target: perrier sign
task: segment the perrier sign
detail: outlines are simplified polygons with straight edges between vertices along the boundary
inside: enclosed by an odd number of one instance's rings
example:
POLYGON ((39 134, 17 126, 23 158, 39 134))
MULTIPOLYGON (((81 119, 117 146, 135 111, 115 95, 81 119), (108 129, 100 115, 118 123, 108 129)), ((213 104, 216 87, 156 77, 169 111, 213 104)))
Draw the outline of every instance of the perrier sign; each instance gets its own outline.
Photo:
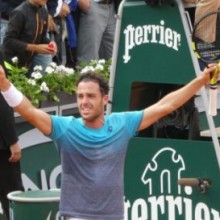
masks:
MULTIPOLYGON (((132 220, 220 220, 220 179, 218 162, 214 148, 212 138, 205 138, 200 135, 200 117, 193 99, 171 115, 166 117, 140 133, 130 141, 125 164, 125 194, 124 198, 125 210, 125 219, 132 220), (210 184, 203 192, 200 184, 193 186, 189 185, 183 186, 178 184, 178 180, 184 178, 192 178, 196 180, 206 179, 210 180, 210 184)), ((146 5, 144 1, 131 1, 123 2, 119 11, 113 61, 113 71, 111 75, 111 91, 112 105, 108 106, 108 111, 121 111, 142 109, 156 102, 167 93, 182 86, 195 77, 198 65, 193 58, 189 41, 189 27, 181 1, 164 0, 162 4, 154 7, 146 5)))
POLYGON ((160 20, 159 24, 155 24, 139 26, 135 27, 133 25, 129 24, 127 26, 125 30, 124 29, 125 41, 125 52, 123 56, 124 62, 124 63, 128 63, 131 58, 130 52, 134 47, 138 46, 142 46, 142 44, 160 44, 177 51, 180 45, 181 39, 181 35, 175 31, 164 25, 166 25, 164 20, 160 20))

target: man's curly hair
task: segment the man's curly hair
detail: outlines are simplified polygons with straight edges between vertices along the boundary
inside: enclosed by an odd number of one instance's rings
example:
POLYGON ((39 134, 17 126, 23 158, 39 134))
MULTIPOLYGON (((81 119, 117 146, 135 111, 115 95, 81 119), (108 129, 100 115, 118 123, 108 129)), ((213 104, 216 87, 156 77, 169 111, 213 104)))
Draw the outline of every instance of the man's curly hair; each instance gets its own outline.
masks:
POLYGON ((103 95, 107 95, 109 91, 109 87, 108 83, 102 75, 92 71, 87 72, 82 74, 81 75, 77 81, 76 85, 77 87, 80 82, 86 82, 91 81, 95 82, 99 84, 100 90, 102 94, 103 95))

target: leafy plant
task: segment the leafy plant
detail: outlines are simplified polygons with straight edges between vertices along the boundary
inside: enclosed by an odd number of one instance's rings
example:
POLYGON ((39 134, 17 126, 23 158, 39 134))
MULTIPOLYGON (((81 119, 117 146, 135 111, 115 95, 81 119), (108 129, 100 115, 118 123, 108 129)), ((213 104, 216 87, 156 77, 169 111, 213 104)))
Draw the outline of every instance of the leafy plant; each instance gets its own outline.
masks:
POLYGON ((24 68, 25 67, 19 68, 17 65, 18 61, 16 57, 12 59, 13 65, 5 62, 5 66, 8 71, 8 77, 11 82, 24 94, 28 97, 35 106, 39 106, 41 102, 47 99, 56 102, 60 101, 58 96, 59 92, 63 92, 71 95, 75 93, 77 79, 82 73, 90 71, 94 71, 104 76, 108 81, 110 74, 111 59, 107 60, 93 60, 89 62, 84 62, 79 65, 74 69, 72 68, 68 68, 62 65, 59 66, 54 63, 50 63, 47 68, 43 71, 42 66, 35 66, 33 71, 30 77, 28 77, 28 69, 24 68))

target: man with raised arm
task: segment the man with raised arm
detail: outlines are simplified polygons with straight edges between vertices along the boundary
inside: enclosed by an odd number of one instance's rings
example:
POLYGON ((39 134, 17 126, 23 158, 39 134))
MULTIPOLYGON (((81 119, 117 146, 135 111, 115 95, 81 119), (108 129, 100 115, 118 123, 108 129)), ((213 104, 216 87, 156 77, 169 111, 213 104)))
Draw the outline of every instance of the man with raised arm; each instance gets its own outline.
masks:
POLYGON ((2 68, 0 70, 0 89, 4 97, 10 106, 43 133, 51 138, 58 146, 61 158, 62 171, 61 188, 60 214, 68 220, 123 220, 124 206, 123 202, 124 192, 124 163, 129 140, 136 135, 136 132, 146 128, 161 118, 169 114, 181 106, 199 91, 205 84, 209 82, 210 75, 215 69, 217 65, 213 65, 205 69, 202 73, 182 88, 167 95, 156 103, 151 106, 140 111, 136 111, 113 113, 109 115, 105 115, 105 107, 108 102, 108 93, 109 89, 108 84, 101 76, 93 72, 89 72, 82 75, 78 78, 76 93, 78 106, 81 117, 77 118, 73 116, 58 116, 50 115, 41 110, 34 107, 26 97, 14 87, 6 77, 2 68))

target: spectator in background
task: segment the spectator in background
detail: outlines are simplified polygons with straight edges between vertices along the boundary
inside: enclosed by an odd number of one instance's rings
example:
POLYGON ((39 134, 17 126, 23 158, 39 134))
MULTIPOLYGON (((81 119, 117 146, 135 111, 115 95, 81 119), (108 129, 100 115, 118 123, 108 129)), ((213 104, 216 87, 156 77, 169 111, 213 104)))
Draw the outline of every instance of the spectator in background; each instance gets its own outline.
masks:
POLYGON ((79 10, 77 6, 78 5, 76 0, 71 0, 70 4, 69 2, 70 9, 70 13, 66 18, 66 32, 65 43, 66 61, 66 66, 69 67, 75 67, 77 60, 77 52, 76 54, 77 48, 77 37, 79 21, 79 10))
MULTIPOLYGON (((197 5, 196 7, 195 14, 195 23, 197 23, 201 17, 210 12, 217 11, 220 7, 220 0, 200 0, 197 5)), ((216 29, 215 24, 216 26, 216 22, 210 22, 210 25, 207 31, 207 25, 205 31, 210 34, 206 35, 206 39, 202 39, 203 41, 212 43, 211 42, 215 41, 216 35, 216 29)), ((204 32, 204 30, 201 22, 201 25, 196 29, 198 30, 196 34, 198 38, 200 38, 201 40, 200 33, 204 32)), ((213 19, 213 18, 214 17, 210 18, 213 19)), ((217 20, 217 17, 216 18, 217 20)), ((203 36, 204 38, 204 35, 203 36)))
MULTIPOLYGON (((14 9, 18 6, 23 2, 26 0, 0 0, 0 37, 0 45, 4 44, 3 43, 3 41, 5 34, 5 32, 7 28, 9 17, 9 16, 13 9, 14 9)), ((56 2, 59 0, 48 0, 47 2, 47 6, 49 14, 49 15, 53 16, 58 3, 56 2)), ((51 22, 47 22, 50 24, 50 29, 53 30, 55 29, 54 25, 51 20, 51 22)))
MULTIPOLYGON (((220 9, 220 0, 183 0, 183 3, 190 4, 190 3, 195 4, 195 8, 194 23, 195 25, 202 17, 210 12, 214 12, 220 9)), ((210 24, 207 31, 207 26, 205 27, 206 29, 205 31, 210 34, 207 34, 205 40, 203 34, 203 40, 201 37, 201 33, 204 33, 204 29, 202 23, 197 27, 197 37, 204 41, 209 42, 211 42, 210 43, 215 41, 216 33, 216 29, 215 25, 218 23, 212 21, 213 17, 211 17, 210 20, 210 24)), ((216 18, 217 20, 217 17, 216 18)))
MULTIPOLYGON (((15 8, 21 5, 26 0, 0 0, 1 23, 0 36, 0 44, 2 44, 5 36, 5 33, 8 27, 9 17, 9 16, 15 8)), ((34 56, 33 55, 31 59, 33 64, 31 68, 35 65, 41 65, 44 67, 50 62, 52 61, 52 57, 50 53, 49 55, 47 54, 35 53, 34 56)), ((59 0, 48 0, 47 2, 47 6, 48 10, 51 15, 52 16, 55 12, 55 10, 57 6, 57 1, 59 0)), ((54 30, 55 28, 53 21, 48 18, 48 24, 50 24, 50 29, 54 30)), ((15 37, 19 37, 21 33, 19 32, 19 34, 15 37)), ((13 17, 16 19, 14 19, 16 22, 17 17, 13 17)), ((22 13, 20 13, 21 18, 22 17, 22 13)), ((23 24, 19 24, 21 28, 22 25, 23 24)), ((47 27, 44 25, 46 29, 44 30, 47 30, 47 27)), ((18 28, 17 31, 19 31, 20 30, 18 28)), ((18 52, 20 53, 21 51, 19 50, 18 52)), ((28 16, 28 20, 30 21, 28 16)), ((33 25, 32 30, 34 27, 33 25)), ((44 18, 47 19, 47 17, 44 18)), ((17 55, 16 55, 16 56, 20 57, 17 55)))
MULTIPOLYGON (((81 13, 80 13, 78 33, 77 54, 77 62, 89 61, 93 59, 108 59, 112 57, 114 39, 116 23, 116 18, 115 13, 116 15, 121 0, 78 0, 78 5, 81 13)), ((183 0, 187 3, 197 3, 199 0, 183 0)))
POLYGON ((119 3, 118 1, 110 0, 79 0, 78 5, 81 11, 79 23, 78 37, 77 50, 77 62, 88 61, 93 59, 97 60, 101 58, 108 59, 112 57, 113 44, 114 40, 115 31, 116 23, 116 18, 115 14, 116 14, 117 7, 119 3))
MULTIPOLYGON (((210 23, 208 26, 206 24, 205 27, 206 29, 204 30, 203 24, 202 22, 198 25, 196 33, 196 37, 197 37, 201 40, 206 42, 211 43, 215 42, 216 36, 216 25, 220 25, 217 21, 217 16, 213 15, 212 17, 207 19, 210 19, 210 22, 207 20, 205 21, 210 23), (216 22, 213 22, 212 18, 215 16, 216 22), (204 31, 209 34, 204 35, 204 31)), ((220 7, 220 0, 200 0, 196 6, 195 13, 195 24, 205 15, 210 12, 217 11, 220 7)), ((200 70, 201 68, 201 70, 205 68, 205 64, 199 60, 200 70)))
POLYGON ((27 67, 31 71, 35 65, 40 65, 44 68, 52 61, 52 57, 56 52, 56 46, 55 42, 50 42, 50 40, 47 36, 48 13, 45 7, 46 1, 38 0, 27 0, 21 4, 17 7, 10 13, 8 26, 6 34, 4 39, 3 46, 4 55, 6 60, 10 62, 13 57, 18 57, 18 66, 23 66, 27 67), (51 56, 46 58, 45 56, 34 58, 36 54, 46 54, 51 56))
POLYGON ((55 42, 57 43, 58 47, 58 52, 56 56, 54 57, 54 61, 58 64, 65 63, 65 66, 71 67, 75 67, 76 61, 76 29, 75 20, 79 21, 75 15, 77 15, 77 1, 75 0, 58 0, 58 4, 54 16, 54 20, 56 24, 57 30, 52 36, 54 36, 55 42), (64 59, 64 55, 65 57, 67 59, 64 59))
MULTIPOLYGON (((8 106, 4 99, 0 93, 0 202, 2 206, 4 213, 9 220, 9 202, 7 198, 7 193, 17 190, 23 190, 23 187, 21 178, 21 174, 20 163, 19 161, 21 157, 21 151, 20 147, 17 142, 18 138, 15 129, 13 109, 8 106)), ((3 63, 3 57, 0 51, 0 65, 4 66, 3 63)))

